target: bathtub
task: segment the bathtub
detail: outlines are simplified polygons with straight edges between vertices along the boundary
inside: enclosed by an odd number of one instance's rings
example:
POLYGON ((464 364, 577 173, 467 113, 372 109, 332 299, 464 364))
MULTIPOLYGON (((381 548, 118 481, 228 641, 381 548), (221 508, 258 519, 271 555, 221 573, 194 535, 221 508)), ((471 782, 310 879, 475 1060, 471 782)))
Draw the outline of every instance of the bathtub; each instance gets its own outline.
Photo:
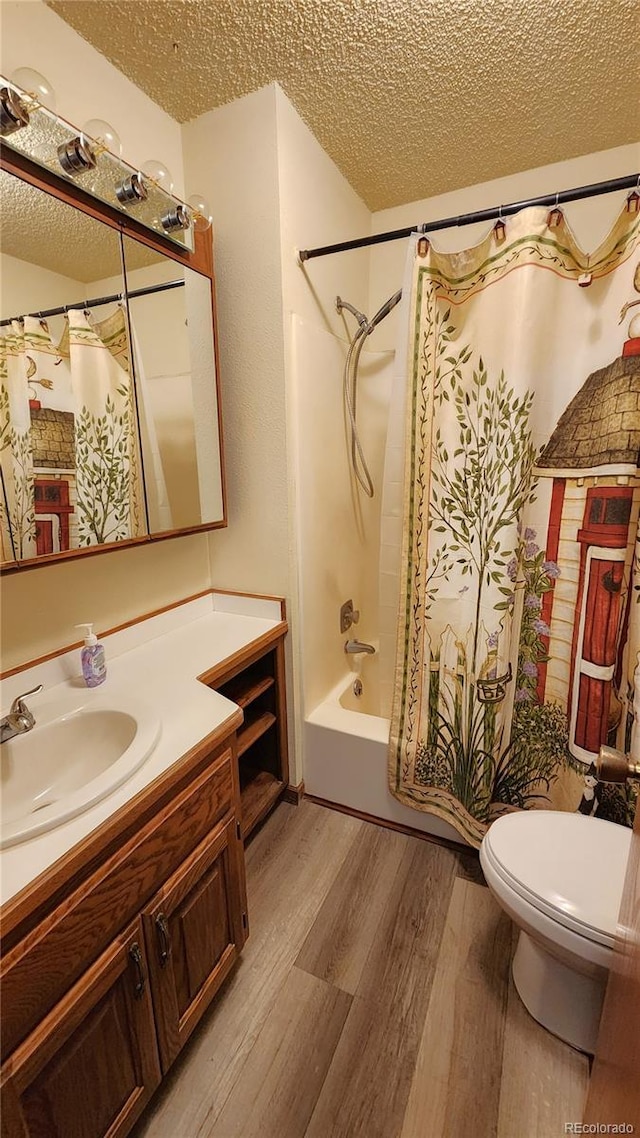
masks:
POLYGON ((305 723, 305 760, 304 779, 306 792, 329 802, 363 812, 381 820, 402 825, 462 844, 463 840, 455 829, 435 816, 415 810, 400 803, 389 791, 387 777, 387 754, 390 725, 389 719, 380 715, 376 673, 377 659, 364 660, 360 678, 364 689, 359 697, 354 694, 353 685, 358 673, 348 672, 329 694, 307 717, 305 723))

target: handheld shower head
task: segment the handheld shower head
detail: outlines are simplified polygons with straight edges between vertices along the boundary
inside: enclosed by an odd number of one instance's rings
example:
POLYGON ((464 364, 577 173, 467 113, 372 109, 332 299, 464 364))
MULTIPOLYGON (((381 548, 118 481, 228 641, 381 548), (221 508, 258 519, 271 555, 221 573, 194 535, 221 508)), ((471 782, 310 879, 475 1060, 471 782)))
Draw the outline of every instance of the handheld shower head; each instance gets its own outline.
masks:
POLYGON ((367 335, 369 335, 374 329, 391 311, 400 301, 402 294, 401 288, 385 302, 367 325, 367 335))

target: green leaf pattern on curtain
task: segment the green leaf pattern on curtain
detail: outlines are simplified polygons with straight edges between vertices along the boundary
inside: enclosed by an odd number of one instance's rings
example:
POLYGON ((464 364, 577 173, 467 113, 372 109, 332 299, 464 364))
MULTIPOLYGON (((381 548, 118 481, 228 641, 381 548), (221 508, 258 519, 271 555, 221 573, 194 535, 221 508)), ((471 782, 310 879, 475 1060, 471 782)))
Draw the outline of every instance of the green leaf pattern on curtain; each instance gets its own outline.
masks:
MULTIPOLYGON (((591 370, 588 349, 563 395, 553 371, 553 329, 566 338, 574 324, 593 334, 592 305, 600 297, 599 321, 612 342, 607 360, 619 356, 623 335, 607 297, 615 292, 611 278, 619 273, 621 290, 630 287, 640 228, 637 217, 625 211, 600 249, 590 259, 579 250, 566 224, 548 231, 546 211, 528 210, 509 223, 510 239, 502 246, 490 236, 476 248, 453 256, 429 249, 425 258, 416 257, 411 307, 413 351, 409 353, 402 586, 396 679, 389 750, 389 788, 403 803, 433 813, 452 824, 465 839, 478 846, 487 825, 502 811, 534 806, 578 808, 590 753, 575 723, 586 698, 575 677, 582 651, 582 673, 607 689, 607 699, 631 706, 620 670, 630 677, 640 656, 640 639, 626 649, 623 631, 635 627, 625 614, 640 493, 631 435, 640 431, 640 396, 622 394, 608 422, 611 431, 628 440, 626 458, 615 452, 591 470, 584 426, 571 399, 591 370), (589 539, 591 552, 580 568, 580 520, 595 508, 603 481, 612 487, 603 494, 633 494, 629 533, 614 555, 623 577, 620 593, 618 664, 607 671, 580 641, 579 604, 594 605, 585 571, 608 537, 589 539), (552 470, 543 454, 555 421, 547 416, 551 405, 565 411, 576 439, 569 470, 552 470), (551 520, 551 487, 560 485, 565 496, 561 521, 551 520), (545 551, 559 525, 562 566, 545 551), (583 290, 576 284, 587 267, 594 284, 583 290), (573 657, 565 621, 575 621, 573 657), (574 599, 574 615, 569 615, 565 595, 574 599), (553 629, 544 618, 553 611, 553 629)), ((630 389, 640 393, 640 361, 630 389)), ((625 362, 619 392, 629 390, 625 362)), ((622 713, 616 729, 622 743, 625 730, 622 713)))
POLYGON ((144 533, 140 461, 134 391, 130 370, 130 351, 125 312, 120 306, 111 316, 96 322, 87 311, 69 310, 61 342, 54 345, 46 321, 27 316, 23 321, 13 321, 9 332, 0 337, 0 463, 2 474, 2 500, 0 504, 2 560, 25 559, 42 552, 57 551, 53 544, 40 548, 40 534, 49 526, 50 542, 65 536, 61 549, 116 542, 144 533))

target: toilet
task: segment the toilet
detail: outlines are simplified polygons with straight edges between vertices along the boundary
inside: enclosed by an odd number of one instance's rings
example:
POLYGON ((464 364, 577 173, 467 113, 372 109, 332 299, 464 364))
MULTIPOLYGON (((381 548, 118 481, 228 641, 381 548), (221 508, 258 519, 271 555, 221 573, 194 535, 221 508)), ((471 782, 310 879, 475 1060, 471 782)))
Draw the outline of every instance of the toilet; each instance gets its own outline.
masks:
POLYGON ((480 860, 488 887, 520 930, 512 971, 516 989, 529 1013, 545 1028, 578 1050, 594 1054, 608 972, 613 956, 613 948, 632 831, 614 823, 576 813, 532 810, 504 814, 492 824, 481 843, 480 860))

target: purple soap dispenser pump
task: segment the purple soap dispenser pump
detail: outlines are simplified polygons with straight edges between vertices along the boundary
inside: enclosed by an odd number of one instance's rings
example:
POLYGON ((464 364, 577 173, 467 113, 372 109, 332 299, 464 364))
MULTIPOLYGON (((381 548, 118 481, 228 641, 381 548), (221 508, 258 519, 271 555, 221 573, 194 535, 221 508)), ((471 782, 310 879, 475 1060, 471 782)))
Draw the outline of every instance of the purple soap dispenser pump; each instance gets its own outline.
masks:
POLYGON ((91 688, 98 686, 106 680, 106 664, 104 648, 93 632, 93 623, 83 623, 75 626, 86 630, 84 645, 81 651, 81 663, 83 677, 86 685, 91 688))

